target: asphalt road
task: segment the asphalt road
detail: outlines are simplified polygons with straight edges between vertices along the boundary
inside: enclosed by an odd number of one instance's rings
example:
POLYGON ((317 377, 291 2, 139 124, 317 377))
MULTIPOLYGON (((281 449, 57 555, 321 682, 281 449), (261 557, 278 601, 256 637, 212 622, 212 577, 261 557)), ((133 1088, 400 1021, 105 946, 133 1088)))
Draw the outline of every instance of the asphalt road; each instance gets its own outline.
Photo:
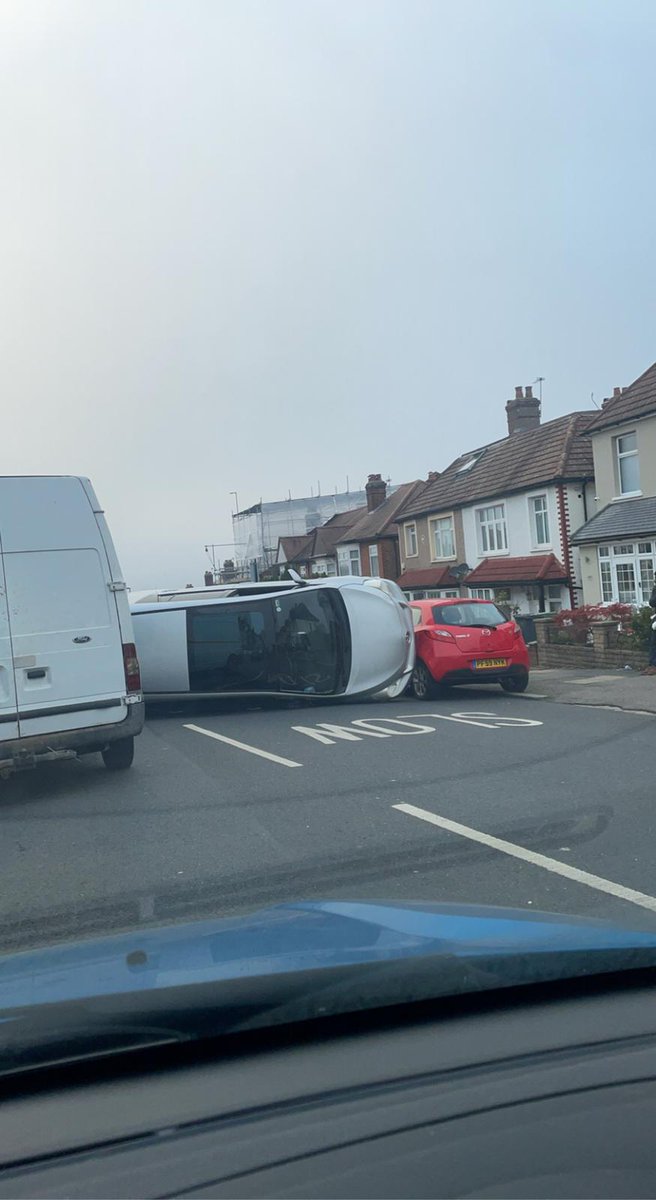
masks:
POLYGON ((656 929, 656 864, 654 772, 655 717, 504 695, 498 687, 458 690, 426 705, 407 699, 392 703, 327 704, 250 709, 213 705, 150 711, 131 771, 111 775, 97 756, 43 768, 0 783, 0 950, 17 949, 101 932, 241 912, 288 900, 325 898, 469 902, 591 915, 656 929))

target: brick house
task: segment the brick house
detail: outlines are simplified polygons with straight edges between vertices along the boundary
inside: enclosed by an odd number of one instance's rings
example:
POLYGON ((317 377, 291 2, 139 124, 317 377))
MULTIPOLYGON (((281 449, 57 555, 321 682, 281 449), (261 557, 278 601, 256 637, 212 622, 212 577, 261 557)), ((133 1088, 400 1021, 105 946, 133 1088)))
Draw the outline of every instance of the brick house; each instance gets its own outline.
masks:
POLYGON ((596 485, 597 511, 575 531, 572 540, 581 555, 583 594, 585 603, 616 601, 632 604, 648 604, 656 573, 656 363, 626 389, 615 388, 613 396, 606 400, 587 428, 586 436, 591 443, 596 485))
POLYGON ((368 575, 398 580, 400 569, 397 517, 400 511, 423 486, 423 481, 418 480, 398 486, 388 497, 386 484, 381 474, 370 474, 365 489, 367 500, 367 510, 337 541, 338 567, 339 574, 368 575))
POLYGON ((312 529, 305 535, 279 537, 276 560, 279 577, 283 577, 289 567, 294 568, 302 577, 318 577, 333 576, 338 573, 337 560, 337 545, 339 538, 343 535, 369 510, 363 506, 347 512, 336 514, 322 525, 312 529))
POLYGON ((576 412, 542 424, 540 402, 529 387, 515 389, 515 397, 506 404, 508 435, 501 440, 465 451, 441 473, 434 472, 399 514, 401 575, 398 582, 411 598, 458 594, 497 599, 529 614, 556 610, 580 602, 581 586, 578 551, 572 546, 571 531, 579 526, 594 503, 593 464, 589 439, 580 436, 593 417, 590 412, 576 412))

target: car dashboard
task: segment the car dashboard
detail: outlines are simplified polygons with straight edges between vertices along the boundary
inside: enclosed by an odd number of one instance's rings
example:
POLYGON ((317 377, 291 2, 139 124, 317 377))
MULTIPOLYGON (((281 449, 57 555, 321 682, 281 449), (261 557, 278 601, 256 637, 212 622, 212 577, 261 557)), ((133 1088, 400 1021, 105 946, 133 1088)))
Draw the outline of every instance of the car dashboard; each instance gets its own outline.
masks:
POLYGON ((623 981, 543 987, 537 999, 530 988, 395 1011, 248 1035, 182 1051, 154 1050, 142 1059, 73 1066, 36 1079, 6 1078, 0 1121, 0 1197, 264 1197, 452 1197, 653 1196, 656 1189, 656 1024, 652 988, 643 981, 627 986, 623 981))

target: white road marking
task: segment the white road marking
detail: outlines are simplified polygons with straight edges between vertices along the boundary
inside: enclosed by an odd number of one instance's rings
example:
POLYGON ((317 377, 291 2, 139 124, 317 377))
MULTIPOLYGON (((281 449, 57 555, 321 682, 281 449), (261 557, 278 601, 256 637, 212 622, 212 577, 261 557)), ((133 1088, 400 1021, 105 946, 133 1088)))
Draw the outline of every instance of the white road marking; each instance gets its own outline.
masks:
POLYGON ((326 745, 333 745, 337 739, 346 741, 359 742, 365 736, 377 738, 388 738, 389 734, 362 728, 358 734, 348 727, 329 723, 318 723, 316 728, 297 725, 290 727, 295 731, 302 733, 326 745))
POLYGON ((415 735, 436 732, 433 727, 415 722, 407 718, 376 717, 375 719, 355 719, 352 724, 366 731, 374 731, 380 733, 384 736, 397 735, 415 735), (389 728, 389 725, 400 725, 401 729, 389 728), (379 729, 382 724, 384 729, 379 729))
POLYGON ((470 711, 450 714, 454 717, 465 719, 474 718, 481 718, 493 720, 495 723, 494 727, 499 728, 506 727, 511 728, 536 727, 544 725, 542 721, 527 718, 513 717, 505 715, 499 715, 489 712, 481 712, 468 710, 470 711))
POLYGON ((431 713, 426 715, 436 719, 465 724, 465 725, 478 726, 483 728, 494 729, 498 727, 488 722, 483 722, 478 720, 466 719, 461 715, 449 715, 438 713, 431 713))
POLYGON ((656 911, 656 897, 651 896, 566 864, 541 854, 438 815, 410 804, 399 803, 392 806, 396 810, 483 845, 599 891, 603 892, 651 911, 656 911))
POLYGON ((436 732, 435 728, 424 723, 428 719, 447 721, 494 730, 505 728, 525 728, 542 726, 543 722, 529 719, 491 713, 469 711, 449 714, 439 713, 412 713, 394 718, 380 716, 354 719, 349 726, 322 722, 314 726, 292 725, 291 730, 304 734, 323 745, 334 745, 336 740, 354 742, 359 741, 365 736, 376 738, 425 734, 436 732))
POLYGON ((221 742, 243 751, 266 759, 275 763, 289 767, 301 767, 303 764, 280 756, 217 733, 194 724, 185 724, 184 728, 214 739, 221 742))

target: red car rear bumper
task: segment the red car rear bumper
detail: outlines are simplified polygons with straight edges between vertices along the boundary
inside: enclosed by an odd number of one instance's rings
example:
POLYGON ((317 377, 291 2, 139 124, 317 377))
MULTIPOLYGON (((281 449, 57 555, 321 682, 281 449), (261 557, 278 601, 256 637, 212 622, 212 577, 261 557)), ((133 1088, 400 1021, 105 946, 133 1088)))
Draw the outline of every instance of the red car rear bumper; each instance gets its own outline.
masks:
POLYGON ((419 645, 417 649, 417 657, 424 662, 434 680, 440 683, 498 682, 512 676, 527 676, 529 669, 529 658, 525 644, 510 651, 494 654, 494 658, 504 658, 507 664, 503 667, 477 668, 473 666, 475 658, 458 653, 436 653, 431 649, 427 653, 427 646, 419 645))

